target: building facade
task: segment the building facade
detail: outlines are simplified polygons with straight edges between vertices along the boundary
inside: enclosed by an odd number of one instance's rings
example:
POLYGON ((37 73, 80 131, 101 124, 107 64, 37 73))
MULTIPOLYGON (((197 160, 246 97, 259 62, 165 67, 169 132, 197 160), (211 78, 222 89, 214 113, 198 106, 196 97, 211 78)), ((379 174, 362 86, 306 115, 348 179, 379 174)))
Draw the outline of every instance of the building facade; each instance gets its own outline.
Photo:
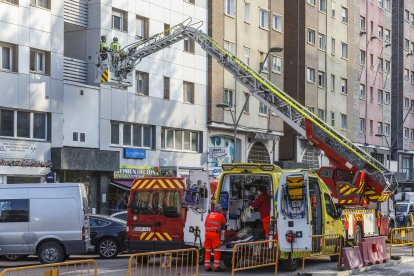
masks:
MULTIPOLYGON (((256 162, 271 163, 279 159, 279 139, 282 134, 283 129, 281 120, 268 110, 267 106, 261 104, 254 98, 249 96, 247 89, 235 80, 233 76, 216 62, 210 58, 208 64, 208 100, 209 106, 208 117, 209 139, 208 143, 209 153, 209 167, 213 170, 223 163, 234 162, 256 162)), ((283 9, 283 1, 271 1, 265 0, 253 1, 220 0, 218 1, 209 1, 209 34, 220 44, 257 72, 263 67, 261 74, 283 89, 283 52, 273 52, 269 54, 267 60, 263 62, 271 47, 283 47, 284 20, 283 9)))
MULTIPOLYGON (((126 208, 124 200, 134 177, 144 175, 158 175, 163 172, 184 175, 192 168, 207 168, 207 60, 205 52, 191 40, 182 41, 143 60, 131 77, 131 87, 113 87, 94 83, 98 49, 101 36, 106 36, 108 46, 116 36, 123 47, 158 33, 189 18, 203 22, 202 30, 207 32, 207 1, 144 1, 37 1, 21 0, 11 3, 0 3, 0 17, 6 28, 8 35, 2 37, 1 45, 10 46, 10 69, 6 72, 0 72, 0 76, 8 85, 7 97, 2 97, 0 105, 5 107, 4 120, 9 123, 1 136, 11 147, 19 149, 17 158, 31 150, 25 148, 26 141, 35 147, 36 156, 32 157, 35 164, 42 167, 27 168, 27 175, 40 176, 40 180, 51 170, 56 173, 57 181, 64 182, 73 181, 86 183, 89 189, 92 211, 107 213, 126 208), (27 117, 28 132, 19 130, 27 117), (37 174, 33 173, 34 168, 39 168, 37 174)), ((2 159, 6 162, 15 160, 4 155, 2 159)), ((10 183, 7 175, 3 183, 10 183)), ((15 167, 20 172, 22 167, 15 167)))
POLYGON ((405 174, 405 180, 413 181, 414 129, 414 69, 413 65, 414 59, 413 55, 414 49, 414 6, 411 1, 397 0, 392 2, 392 9, 393 17, 392 24, 393 28, 392 37, 392 69, 392 116, 391 137, 388 141, 392 149, 391 151, 392 159, 398 164, 397 170, 405 174))

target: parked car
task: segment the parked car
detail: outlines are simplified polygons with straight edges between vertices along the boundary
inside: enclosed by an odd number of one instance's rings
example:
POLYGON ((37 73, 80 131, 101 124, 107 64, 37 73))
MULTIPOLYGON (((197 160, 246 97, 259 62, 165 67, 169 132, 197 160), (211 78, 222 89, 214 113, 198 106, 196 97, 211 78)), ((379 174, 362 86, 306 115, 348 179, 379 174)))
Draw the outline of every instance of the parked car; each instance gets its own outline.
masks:
POLYGON ((62 262, 71 254, 84 254, 95 249, 90 244, 88 208, 88 201, 85 186, 80 183, 60 183, 56 184, 16 184, 0 185, 0 251, 5 258, 17 260, 25 256, 34 254, 38 255, 40 262, 44 264, 62 262))
POLYGON ((119 212, 114 213, 110 216, 112 217, 123 220, 124 221, 128 220, 127 219, 127 211, 121 211, 119 212))
POLYGON ((127 229, 125 221, 112 217, 108 216, 98 215, 90 215, 91 237, 91 242, 95 247, 95 252, 103 258, 109 259, 110 258, 115 258, 120 252, 125 251, 124 243, 127 229))

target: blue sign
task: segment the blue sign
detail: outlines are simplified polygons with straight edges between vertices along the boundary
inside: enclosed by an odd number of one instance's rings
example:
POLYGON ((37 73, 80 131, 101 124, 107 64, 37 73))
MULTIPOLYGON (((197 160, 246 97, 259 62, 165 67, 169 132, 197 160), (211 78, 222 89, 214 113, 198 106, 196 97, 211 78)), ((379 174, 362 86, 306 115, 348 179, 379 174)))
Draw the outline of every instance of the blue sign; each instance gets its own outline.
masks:
POLYGON ((146 157, 146 150, 142 149, 136 149, 128 148, 124 148, 123 152, 124 154, 124 158, 141 159, 145 159, 146 157))
POLYGON ((46 182, 49 183, 55 183, 55 177, 56 179, 55 174, 54 172, 48 172, 50 173, 46 174, 46 182))

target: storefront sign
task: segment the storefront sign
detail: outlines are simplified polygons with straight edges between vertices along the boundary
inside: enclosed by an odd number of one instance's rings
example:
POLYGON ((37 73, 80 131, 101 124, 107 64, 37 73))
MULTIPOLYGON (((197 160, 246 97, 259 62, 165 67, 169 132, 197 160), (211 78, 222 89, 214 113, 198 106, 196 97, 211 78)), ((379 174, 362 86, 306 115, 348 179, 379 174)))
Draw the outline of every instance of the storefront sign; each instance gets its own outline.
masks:
POLYGON ((36 146, 30 143, 24 142, 20 142, 9 141, 5 142, 0 142, 0 159, 22 159, 31 160, 36 159, 36 146))
POLYGON ((121 166, 119 170, 115 172, 114 173, 114 179, 134 179, 138 177, 150 177, 159 176, 159 169, 158 167, 148 166, 121 166))
POLYGON ((210 147, 209 150, 209 157, 214 159, 215 158, 223 158, 229 156, 229 151, 227 147, 210 147))
POLYGON ((139 159, 145 159, 146 157, 146 150, 142 149, 124 148, 123 150, 124 158, 139 159))

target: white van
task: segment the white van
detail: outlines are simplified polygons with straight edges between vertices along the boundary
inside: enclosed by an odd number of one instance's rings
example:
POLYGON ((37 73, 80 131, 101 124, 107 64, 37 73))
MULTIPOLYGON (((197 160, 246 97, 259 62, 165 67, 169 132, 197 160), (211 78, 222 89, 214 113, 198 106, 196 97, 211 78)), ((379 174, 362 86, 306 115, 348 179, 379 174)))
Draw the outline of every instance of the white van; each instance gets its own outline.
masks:
POLYGON ((41 263, 54 263, 63 261, 71 254, 84 254, 93 250, 90 241, 90 235, 87 196, 85 186, 80 183, 55 183, 53 184, 12 184, 0 185, 0 255, 22 255, 37 254, 41 263))

